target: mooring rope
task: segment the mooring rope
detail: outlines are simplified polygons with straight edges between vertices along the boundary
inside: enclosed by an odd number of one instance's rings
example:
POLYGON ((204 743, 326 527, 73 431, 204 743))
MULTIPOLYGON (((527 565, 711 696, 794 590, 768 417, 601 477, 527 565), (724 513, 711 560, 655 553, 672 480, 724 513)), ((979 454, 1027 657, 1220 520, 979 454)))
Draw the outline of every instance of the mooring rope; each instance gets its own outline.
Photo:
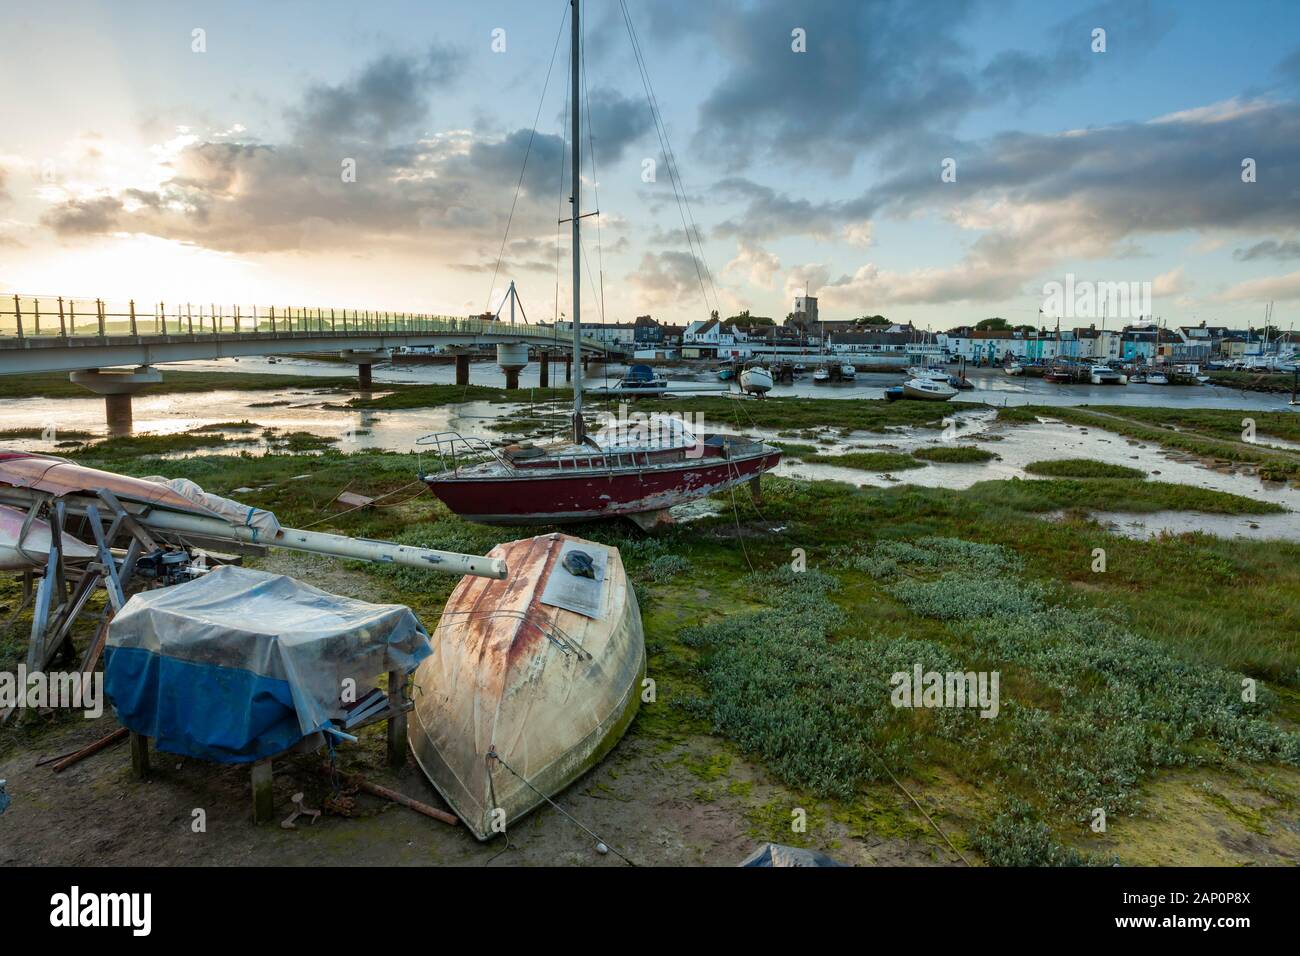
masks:
MULTIPOLYGON (((488 752, 487 757, 494 759, 520 780, 531 790, 544 800, 565 817, 580 828, 599 843, 631 866, 637 866, 634 862, 566 811, 548 796, 534 786, 500 757, 493 748, 488 752)), ((492 787, 491 773, 489 771, 489 786, 492 787)))

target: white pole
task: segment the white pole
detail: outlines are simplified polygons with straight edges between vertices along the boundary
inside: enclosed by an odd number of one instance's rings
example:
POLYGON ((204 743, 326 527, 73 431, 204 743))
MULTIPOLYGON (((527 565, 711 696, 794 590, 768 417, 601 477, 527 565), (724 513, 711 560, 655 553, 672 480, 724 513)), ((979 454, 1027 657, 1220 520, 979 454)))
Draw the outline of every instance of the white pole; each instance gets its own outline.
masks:
POLYGON ((466 574, 501 579, 508 575, 504 560, 377 541, 282 527, 275 535, 267 536, 250 527, 230 524, 219 519, 162 510, 154 510, 135 517, 144 527, 259 545, 328 555, 340 558, 398 564, 409 567, 460 575, 466 574))

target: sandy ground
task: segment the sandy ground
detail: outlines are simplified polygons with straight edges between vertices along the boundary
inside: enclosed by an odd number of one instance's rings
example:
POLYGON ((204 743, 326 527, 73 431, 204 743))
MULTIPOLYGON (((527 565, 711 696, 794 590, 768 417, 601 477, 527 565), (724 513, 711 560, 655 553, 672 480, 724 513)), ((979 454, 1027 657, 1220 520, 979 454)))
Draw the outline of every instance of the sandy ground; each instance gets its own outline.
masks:
MULTIPOLYGON (((132 777, 128 745, 121 743, 57 774, 35 762, 43 756, 62 754, 106 734, 117 725, 110 716, 93 721, 70 719, 40 735, 39 746, 10 752, 0 762, 0 778, 6 778, 13 803, 0 820, 0 865, 54 864, 59 865, 626 865, 616 854, 598 855, 591 837, 550 807, 531 814, 509 831, 508 838, 480 844, 464 828, 448 826, 381 799, 360 793, 354 817, 325 815, 287 831, 275 823, 252 825, 249 771, 153 751, 149 779, 140 782, 132 777), (206 816, 206 832, 194 831, 195 810, 206 816)), ((725 788, 707 788, 683 760, 718 745, 706 737, 669 748, 631 735, 597 767, 560 796, 558 804, 638 865, 735 865, 762 841, 752 835, 747 810, 781 793, 758 769, 740 760, 730 764, 726 782, 745 781, 745 798, 729 798, 725 788)), ((861 864, 927 864, 955 862, 951 854, 923 838, 854 836, 833 821, 821 826, 815 844, 846 862, 861 864)), ((274 764, 277 821, 290 815, 292 794, 303 791, 306 805, 317 809, 331 792, 331 782, 317 771, 321 754, 292 756, 274 764)), ((371 756, 383 739, 377 735, 361 753, 353 752, 341 765, 432 805, 446 807, 412 762, 396 773, 371 756)))

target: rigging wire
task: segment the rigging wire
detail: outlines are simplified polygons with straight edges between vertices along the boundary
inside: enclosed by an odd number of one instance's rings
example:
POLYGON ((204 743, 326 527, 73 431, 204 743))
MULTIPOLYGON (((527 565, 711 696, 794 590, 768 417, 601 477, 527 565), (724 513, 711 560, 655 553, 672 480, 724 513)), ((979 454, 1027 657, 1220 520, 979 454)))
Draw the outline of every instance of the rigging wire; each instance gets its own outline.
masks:
POLYGON ((568 6, 565 5, 546 75, 538 106, 526 148, 520 174, 515 191, 489 289, 484 311, 489 311, 492 294, 503 257, 506 244, 524 179, 528 161, 536 134, 559 43, 568 14, 568 6))
POLYGON ((708 274, 709 285, 713 290, 713 309, 720 311, 716 287, 704 256, 703 247, 698 228, 690 209, 689 202, 667 131, 657 100, 632 19, 625 0, 618 0, 651 112, 656 132, 665 159, 687 242, 694 263, 701 292, 707 308, 709 300, 704 284, 704 273, 708 274), (697 257, 696 245, 700 249, 697 257))

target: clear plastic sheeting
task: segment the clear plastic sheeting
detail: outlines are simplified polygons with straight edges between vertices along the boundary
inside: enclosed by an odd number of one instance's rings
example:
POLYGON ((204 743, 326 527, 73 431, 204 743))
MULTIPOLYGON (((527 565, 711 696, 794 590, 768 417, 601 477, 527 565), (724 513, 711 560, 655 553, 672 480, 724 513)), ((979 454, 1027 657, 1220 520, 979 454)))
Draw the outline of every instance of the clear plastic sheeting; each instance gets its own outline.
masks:
POLYGON ((765 843, 738 865, 742 867, 767 868, 802 867, 840 867, 844 865, 821 853, 813 850, 772 843, 765 843))
POLYGON ((185 478, 168 478, 160 476, 148 476, 144 480, 164 485, 202 509, 233 524, 254 528, 262 538, 273 538, 281 527, 274 513, 203 491, 197 483, 185 478))
POLYGON ((112 622, 105 652, 105 688, 123 726, 152 738, 160 750, 234 763, 256 760, 285 750, 336 720, 342 725, 346 704, 361 698, 380 675, 393 670, 409 672, 432 653, 427 632, 410 609, 402 605, 376 605, 333 594, 285 576, 225 565, 185 584, 135 594, 112 622))

